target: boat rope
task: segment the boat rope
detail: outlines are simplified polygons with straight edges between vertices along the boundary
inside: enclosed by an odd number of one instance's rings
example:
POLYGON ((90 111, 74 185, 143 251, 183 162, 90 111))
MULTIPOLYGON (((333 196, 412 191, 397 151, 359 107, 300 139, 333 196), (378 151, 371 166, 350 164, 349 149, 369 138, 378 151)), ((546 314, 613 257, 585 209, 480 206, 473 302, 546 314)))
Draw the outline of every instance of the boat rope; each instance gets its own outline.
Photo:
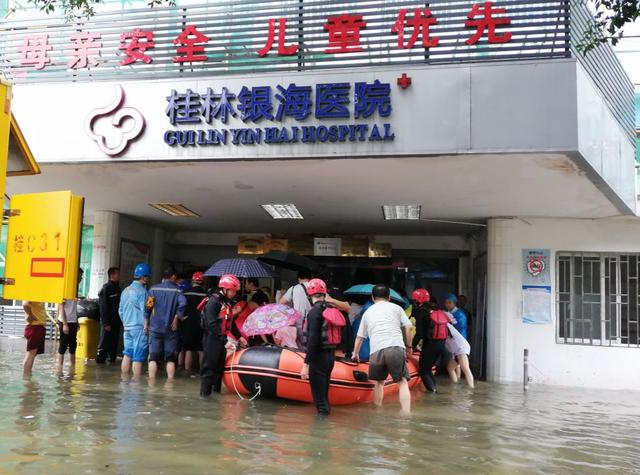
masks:
POLYGON ((234 345, 233 350, 231 361, 230 370, 230 374, 233 386, 236 393, 240 400, 246 400, 250 402, 256 399, 261 393, 261 385, 258 381, 254 385, 256 392, 251 398, 246 398, 241 394, 237 388, 233 372, 235 355, 238 348, 234 345))

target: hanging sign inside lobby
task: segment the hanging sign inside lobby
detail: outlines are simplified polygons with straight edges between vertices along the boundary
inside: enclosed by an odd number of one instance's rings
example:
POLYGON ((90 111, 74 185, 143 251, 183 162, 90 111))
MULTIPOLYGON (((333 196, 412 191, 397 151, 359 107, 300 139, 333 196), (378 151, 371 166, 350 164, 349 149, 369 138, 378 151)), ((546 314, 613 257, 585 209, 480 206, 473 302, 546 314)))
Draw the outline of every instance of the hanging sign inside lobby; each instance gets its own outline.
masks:
POLYGON ((314 238, 314 256, 336 257, 341 255, 341 250, 342 242, 341 238, 324 238, 314 238))

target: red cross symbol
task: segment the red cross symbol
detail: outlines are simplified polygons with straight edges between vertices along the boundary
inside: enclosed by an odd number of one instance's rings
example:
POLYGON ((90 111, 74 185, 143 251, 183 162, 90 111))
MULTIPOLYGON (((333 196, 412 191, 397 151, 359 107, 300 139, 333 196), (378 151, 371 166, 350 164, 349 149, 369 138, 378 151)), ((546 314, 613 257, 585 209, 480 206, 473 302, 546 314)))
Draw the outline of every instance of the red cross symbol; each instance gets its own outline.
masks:
POLYGON ((403 89, 407 89, 412 83, 412 79, 405 73, 403 73, 401 77, 397 79, 397 84, 403 89))

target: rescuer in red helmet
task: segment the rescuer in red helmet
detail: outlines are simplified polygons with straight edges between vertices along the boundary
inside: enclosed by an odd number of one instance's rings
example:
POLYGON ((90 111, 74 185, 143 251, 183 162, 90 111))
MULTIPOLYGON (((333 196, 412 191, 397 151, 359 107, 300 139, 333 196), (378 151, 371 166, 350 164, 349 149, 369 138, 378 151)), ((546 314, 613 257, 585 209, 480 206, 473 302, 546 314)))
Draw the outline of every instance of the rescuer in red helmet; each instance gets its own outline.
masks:
POLYGON ((425 289, 417 289, 412 293, 413 307, 412 315, 415 319, 416 323, 416 333, 412 342, 413 350, 422 340, 422 346, 419 361, 419 374, 426 389, 430 392, 436 392, 436 383, 432 373, 432 368, 439 358, 444 358, 445 352, 445 343, 449 333, 447 325, 450 321, 446 313, 441 310, 432 310, 429 304, 431 299, 429 292, 425 289))
POLYGON ((205 398, 211 395, 212 390, 219 393, 221 391, 222 379, 226 357, 227 334, 231 331, 233 320, 232 310, 233 300, 242 287, 237 277, 226 274, 219 279, 218 290, 205 299, 199 307, 202 311, 202 320, 204 336, 203 341, 203 359, 201 371, 201 384, 200 395, 205 398))
POLYGON ((301 379, 309 379, 312 395, 318 414, 323 416, 330 414, 329 391, 331 375, 334 365, 336 348, 341 342, 342 329, 346 324, 346 320, 339 310, 331 306, 326 300, 328 291, 324 281, 316 278, 309 281, 306 287, 307 294, 311 300, 312 306, 303 321, 303 343, 306 353, 304 364, 301 373, 301 379))

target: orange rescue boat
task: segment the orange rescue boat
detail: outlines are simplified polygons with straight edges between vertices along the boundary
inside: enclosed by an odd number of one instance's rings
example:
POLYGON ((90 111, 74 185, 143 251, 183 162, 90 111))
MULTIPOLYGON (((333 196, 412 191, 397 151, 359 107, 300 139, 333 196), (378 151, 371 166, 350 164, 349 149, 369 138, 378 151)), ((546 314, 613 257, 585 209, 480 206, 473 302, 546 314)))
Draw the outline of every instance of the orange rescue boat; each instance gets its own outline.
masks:
MULTIPOLYGON (((275 346, 261 346, 244 349, 229 355, 226 361, 223 383, 231 391, 235 391, 244 396, 254 397, 259 390, 261 397, 280 398, 309 403, 313 403, 309 381, 301 379, 300 374, 305 357, 305 353, 275 346)), ((374 381, 368 380, 368 363, 356 363, 348 359, 337 357, 331 377, 329 400, 332 405, 344 405, 371 402, 373 398, 374 381)), ((418 371, 413 358, 407 363, 410 375, 409 386, 414 387, 419 381, 418 371)), ((385 397, 398 393, 398 385, 389 378, 385 383, 385 397)))

